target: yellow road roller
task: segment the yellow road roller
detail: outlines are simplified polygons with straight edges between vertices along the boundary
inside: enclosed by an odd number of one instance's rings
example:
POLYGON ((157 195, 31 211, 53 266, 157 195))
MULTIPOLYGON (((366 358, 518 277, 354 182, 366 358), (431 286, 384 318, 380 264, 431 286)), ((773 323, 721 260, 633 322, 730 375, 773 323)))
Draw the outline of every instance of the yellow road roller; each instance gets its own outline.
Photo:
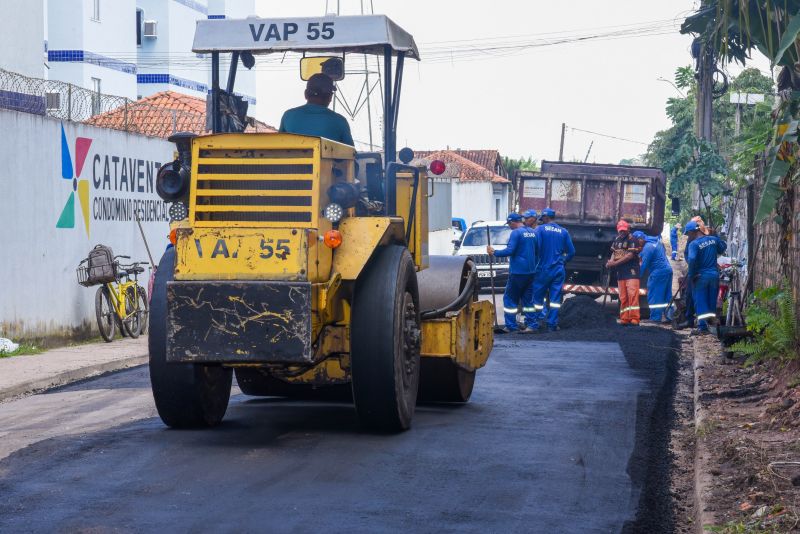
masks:
POLYGON ((296 397, 333 392, 351 394, 359 421, 366 429, 391 432, 409 429, 417 401, 466 402, 470 397, 477 369, 485 365, 492 348, 493 303, 478 300, 475 265, 468 257, 429 257, 427 210, 430 172, 442 172, 444 164, 415 165, 410 149, 396 150, 396 133, 404 59, 420 59, 413 37, 385 16, 329 16, 312 18, 198 20, 193 52, 211 56, 212 88, 209 97, 209 135, 176 134, 177 159, 158 171, 157 193, 169 204, 172 246, 159 262, 150 306, 149 367, 153 394, 160 418, 171 428, 213 427, 223 419, 229 400, 234 372, 243 394, 296 397), (327 138, 283 133, 245 133, 247 103, 234 92, 237 68, 252 68, 259 57, 269 54, 298 59, 302 79, 320 72, 341 80, 347 54, 376 54, 383 60, 383 151, 363 153, 327 138), (221 55, 228 66, 227 85, 220 86, 221 55))

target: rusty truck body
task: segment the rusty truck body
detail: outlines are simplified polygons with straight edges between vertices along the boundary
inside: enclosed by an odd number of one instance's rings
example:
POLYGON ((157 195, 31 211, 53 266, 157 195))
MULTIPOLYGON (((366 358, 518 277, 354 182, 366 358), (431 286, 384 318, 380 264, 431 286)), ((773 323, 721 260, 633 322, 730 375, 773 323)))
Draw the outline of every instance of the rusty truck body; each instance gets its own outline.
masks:
POLYGON ((610 253, 609 247, 616 234, 616 222, 622 218, 631 223, 633 230, 641 230, 650 235, 661 234, 664 221, 666 190, 666 176, 662 169, 651 167, 542 161, 541 171, 518 171, 516 178, 520 210, 551 208, 556 211, 556 222, 569 231, 576 249, 576 255, 567 265, 568 278, 564 292, 592 294, 603 294, 605 283, 605 265, 610 253))

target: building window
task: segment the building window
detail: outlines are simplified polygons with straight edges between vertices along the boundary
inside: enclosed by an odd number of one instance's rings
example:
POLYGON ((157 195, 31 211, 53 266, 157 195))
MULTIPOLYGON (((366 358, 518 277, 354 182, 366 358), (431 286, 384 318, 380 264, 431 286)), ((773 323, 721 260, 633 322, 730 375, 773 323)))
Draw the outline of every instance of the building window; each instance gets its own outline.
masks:
POLYGON ((496 216, 495 217, 496 221, 501 219, 500 213, 501 215, 501 199, 497 198, 495 201, 496 216))
POLYGON ((137 46, 141 46, 142 42, 142 28, 143 24, 144 16, 143 10, 137 8, 136 13, 136 42, 137 46))
POLYGON ((100 0, 93 0, 93 5, 92 20, 95 21, 100 21, 100 0))
POLYGON ((102 109, 101 102, 101 80, 98 78, 91 78, 92 88, 93 93, 92 96, 92 114, 95 115, 100 113, 102 109))

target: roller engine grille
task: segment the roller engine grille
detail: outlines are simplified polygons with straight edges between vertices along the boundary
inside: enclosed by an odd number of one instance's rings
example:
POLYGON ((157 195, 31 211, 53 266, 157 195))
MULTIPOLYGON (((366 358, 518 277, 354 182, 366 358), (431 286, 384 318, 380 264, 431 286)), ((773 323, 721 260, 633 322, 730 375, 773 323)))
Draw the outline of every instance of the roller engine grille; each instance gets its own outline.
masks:
POLYGON ((194 199, 194 221, 203 223, 230 223, 234 225, 277 226, 288 224, 301 227, 310 227, 314 225, 315 168, 312 150, 276 149, 241 150, 237 149, 215 150, 201 149, 193 191, 194 199))

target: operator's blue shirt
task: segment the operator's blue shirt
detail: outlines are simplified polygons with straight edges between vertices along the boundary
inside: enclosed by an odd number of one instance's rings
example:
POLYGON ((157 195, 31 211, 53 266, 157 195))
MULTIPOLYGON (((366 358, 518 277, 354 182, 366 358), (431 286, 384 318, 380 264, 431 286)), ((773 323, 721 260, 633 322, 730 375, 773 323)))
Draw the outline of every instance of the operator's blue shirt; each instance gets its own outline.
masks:
POLYGON ((673 252, 677 252, 678 248, 678 230, 677 228, 673 226, 670 231, 670 241, 671 249, 673 252))
POLYGON ((688 274, 690 278, 696 275, 718 275, 717 256, 725 252, 727 244, 716 236, 711 235, 707 236, 702 236, 694 240, 688 245, 686 257, 688 264, 688 274))
POLYGON ((326 107, 315 104, 308 103, 302 106, 287 110, 282 117, 279 130, 281 132, 321 137, 349 145, 354 146, 349 124, 343 116, 326 107))
POLYGON ((537 255, 539 262, 538 266, 539 270, 549 271, 555 268, 563 267, 575 254, 575 249, 568 232, 566 229, 553 222, 549 222, 537 226, 534 231, 537 237, 537 255))
POLYGON ((640 272, 648 271, 651 273, 662 271, 672 271, 672 268, 668 260, 662 243, 659 236, 647 236, 645 239, 645 244, 640 254, 641 262, 640 272))
POLYGON ((510 256, 510 274, 534 274, 536 270, 536 244, 537 238, 535 232, 526 226, 522 226, 512 231, 508 242, 505 249, 495 251, 494 255, 498 257, 506 257, 510 256))

